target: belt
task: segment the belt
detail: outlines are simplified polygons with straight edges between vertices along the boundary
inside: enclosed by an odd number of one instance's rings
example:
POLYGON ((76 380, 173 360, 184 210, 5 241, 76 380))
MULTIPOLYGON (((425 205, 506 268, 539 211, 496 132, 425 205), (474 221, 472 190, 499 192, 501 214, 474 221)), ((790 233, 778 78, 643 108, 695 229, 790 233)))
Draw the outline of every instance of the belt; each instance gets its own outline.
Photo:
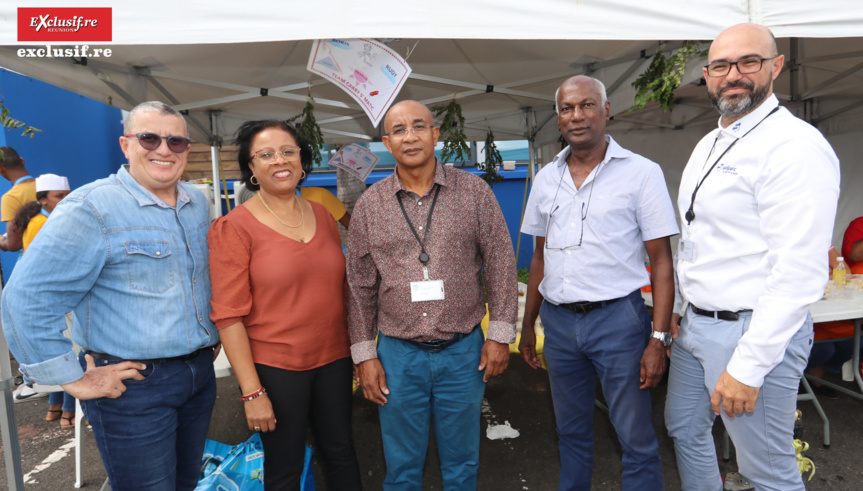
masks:
POLYGON ((742 313, 751 312, 751 310, 743 310, 735 312, 733 311, 711 311, 702 309, 690 304, 691 309, 695 314, 703 316, 712 317, 716 319, 730 321, 737 321, 739 318, 739 314, 742 313))
POLYGON ((614 303, 626 297, 617 298, 608 300, 592 302, 587 301, 570 303, 559 304, 558 306, 569 310, 577 314, 586 314, 592 311, 614 303))
POLYGON ((409 340, 403 340, 413 345, 422 351, 435 353, 439 352, 463 339, 464 338, 470 335, 470 333, 466 334, 462 333, 457 333, 452 338, 445 340, 435 340, 424 342, 409 340))
POLYGON ((111 355, 87 350, 85 353, 89 354, 95 358, 98 359, 110 361, 134 361, 146 364, 153 364, 172 361, 188 361, 193 359, 205 351, 212 353, 214 348, 212 347, 205 347, 189 354, 173 357, 154 359, 143 359, 129 360, 125 358, 118 357, 111 355))

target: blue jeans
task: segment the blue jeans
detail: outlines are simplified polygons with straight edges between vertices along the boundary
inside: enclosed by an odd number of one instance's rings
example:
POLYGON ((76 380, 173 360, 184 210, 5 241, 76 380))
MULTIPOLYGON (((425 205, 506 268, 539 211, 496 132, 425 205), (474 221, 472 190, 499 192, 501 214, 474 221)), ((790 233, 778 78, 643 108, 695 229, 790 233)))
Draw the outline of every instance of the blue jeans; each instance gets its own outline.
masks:
POLYGON ((839 374, 844 363, 853 358, 853 340, 846 340, 842 341, 817 343, 812 346, 807 366, 806 368, 822 367, 829 372, 835 374, 839 374))
POLYGON ((652 407, 650 391, 640 389, 640 362, 651 332, 651 320, 638 290, 617 302, 581 315, 544 301, 539 311, 545 330, 544 351, 548 366, 558 434, 561 465, 559 490, 590 490, 594 459, 594 433, 593 424, 595 389, 598 375, 609 410, 609 417, 617 433, 623 452, 622 489, 645 491, 663 489, 663 480, 658 442, 651 420, 652 407))
POLYGON ((75 398, 67 393, 63 391, 58 391, 49 393, 48 400, 49 405, 55 405, 62 404, 61 412, 75 412, 75 398))
MULTIPOLYGON (((100 398, 81 402, 84 415, 92 426, 97 446, 113 490, 149 490, 156 491, 193 490, 196 486, 200 471, 202 454, 216 395, 216 385, 211 351, 205 350, 189 361, 178 360, 147 364, 147 368, 141 371, 145 380, 125 380, 126 391, 117 399, 100 398)), ((120 362, 97 359, 95 364, 100 367, 120 362)), ((82 367, 86 366, 82 352, 79 358, 82 367)))
MULTIPOLYGON (((726 321, 698 315, 688 308, 682 320, 680 333, 672 348, 665 416, 666 426, 674 441, 679 473, 683 490, 718 491, 723 489, 711 430, 716 416, 711 409, 710 398, 721 374, 725 369, 741 337, 749 328, 751 313, 741 314, 738 321, 726 321)), ((731 419, 722 411, 722 420, 736 448, 739 471, 752 482, 759 491, 791 491, 804 489, 792 444, 798 386, 808 357, 813 337, 812 320, 808 317, 786 348, 783 359, 765 378, 757 399, 754 412, 741 414, 731 419)))
POLYGON ((379 335, 378 356, 384 368, 389 391, 388 402, 379 408, 383 445, 387 468, 384 489, 388 491, 422 490, 423 471, 428 445, 430 418, 434 419, 435 434, 441 466, 443 488, 447 491, 464 490, 476 490, 479 456, 481 408, 485 385, 482 372, 478 370, 484 338, 481 329, 476 328, 471 334, 439 352, 425 352, 405 340, 379 335))

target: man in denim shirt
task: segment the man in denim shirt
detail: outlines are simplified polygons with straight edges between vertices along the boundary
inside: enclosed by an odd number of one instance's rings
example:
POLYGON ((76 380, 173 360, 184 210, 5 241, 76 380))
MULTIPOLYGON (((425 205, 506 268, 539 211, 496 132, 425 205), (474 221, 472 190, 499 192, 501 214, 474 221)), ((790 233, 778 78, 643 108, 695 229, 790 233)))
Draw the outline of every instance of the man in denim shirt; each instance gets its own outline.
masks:
POLYGON ((210 289, 206 235, 209 224, 209 206, 202 193, 179 181, 187 162, 189 143, 185 120, 175 110, 160 102, 146 102, 131 110, 119 142, 130 164, 114 175, 77 189, 59 204, 15 270, 2 296, 2 323, 9 345, 26 377, 40 384, 56 384, 82 401, 85 416, 90 422, 112 489, 193 489, 196 485, 203 448, 216 395, 212 347, 218 343, 217 331, 209 319, 210 289), (71 336, 84 350, 79 357, 62 333, 65 328, 64 313, 71 311, 76 315, 71 336))

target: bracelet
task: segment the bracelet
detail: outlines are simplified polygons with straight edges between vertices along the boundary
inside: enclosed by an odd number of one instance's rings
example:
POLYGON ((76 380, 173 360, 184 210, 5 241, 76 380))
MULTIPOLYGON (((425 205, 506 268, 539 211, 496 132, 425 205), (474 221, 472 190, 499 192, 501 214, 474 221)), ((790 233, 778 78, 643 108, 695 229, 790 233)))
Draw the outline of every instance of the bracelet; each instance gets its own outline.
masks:
POLYGON ((242 402, 247 402, 252 400, 266 393, 266 390, 263 386, 258 389, 247 395, 242 395, 238 400, 242 402))

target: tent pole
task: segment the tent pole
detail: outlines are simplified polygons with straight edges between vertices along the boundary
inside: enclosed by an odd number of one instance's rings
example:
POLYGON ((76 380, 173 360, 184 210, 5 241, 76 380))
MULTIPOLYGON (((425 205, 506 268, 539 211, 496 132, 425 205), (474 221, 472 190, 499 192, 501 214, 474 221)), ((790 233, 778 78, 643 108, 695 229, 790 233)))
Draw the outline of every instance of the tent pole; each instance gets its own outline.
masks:
MULTIPOLYGON (((536 116, 535 109, 530 107, 527 114, 529 133, 529 167, 528 178, 531 185, 533 184, 536 173, 536 147, 535 143, 536 137, 536 116)), ((535 236, 532 236, 532 254, 535 249, 536 245, 536 240, 535 236)), ((524 204, 523 206, 522 215, 524 214, 524 204)))
POLYGON ((213 212, 214 218, 222 215, 222 209, 220 183, 220 157, 219 148, 214 140, 211 145, 211 151, 212 171, 213 175, 212 182, 213 198, 214 214, 213 212))
POLYGON ((0 395, 2 399, 0 403, 0 433, 2 433, 2 443, 4 451, 4 456, 8 487, 12 491, 24 490, 23 475, 21 461, 21 454, 19 442, 12 394, 14 389, 14 377, 12 376, 10 358, 8 347, 5 337, 0 334, 0 395))
POLYGON ((218 217, 222 215, 221 192, 219 188, 220 182, 220 157, 219 142, 215 134, 216 120, 218 113, 214 111, 210 113, 210 125, 213 136, 211 140, 212 183, 214 212, 213 217, 218 217))
POLYGON ((790 61, 789 66, 791 101, 800 101, 799 80, 799 65, 798 61, 799 55, 799 38, 794 37, 790 39, 790 61))

